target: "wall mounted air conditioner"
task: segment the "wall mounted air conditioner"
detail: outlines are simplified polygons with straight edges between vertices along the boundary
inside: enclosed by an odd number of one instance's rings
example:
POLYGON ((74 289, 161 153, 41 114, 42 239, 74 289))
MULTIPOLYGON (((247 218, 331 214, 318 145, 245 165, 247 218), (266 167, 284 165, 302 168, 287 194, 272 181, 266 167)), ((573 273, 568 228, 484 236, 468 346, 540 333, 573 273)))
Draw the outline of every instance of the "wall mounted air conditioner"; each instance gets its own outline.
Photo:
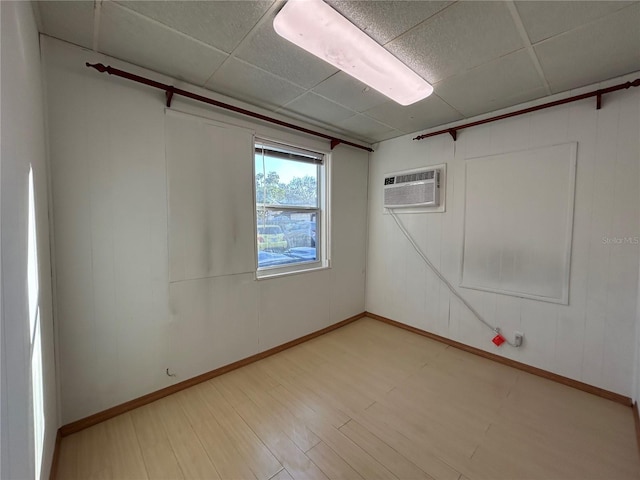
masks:
POLYGON ((442 169, 434 167, 426 167, 419 169, 415 169, 407 171, 391 173, 384 176, 384 192, 383 207, 388 208, 431 207, 437 207, 440 205, 441 193, 441 177, 442 169))

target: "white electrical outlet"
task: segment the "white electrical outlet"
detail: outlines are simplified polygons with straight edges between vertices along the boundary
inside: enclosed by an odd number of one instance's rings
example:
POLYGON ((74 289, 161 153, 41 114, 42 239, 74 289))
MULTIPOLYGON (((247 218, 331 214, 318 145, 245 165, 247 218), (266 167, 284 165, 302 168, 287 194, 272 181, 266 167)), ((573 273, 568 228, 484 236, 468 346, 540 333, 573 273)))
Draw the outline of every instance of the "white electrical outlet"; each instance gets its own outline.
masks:
POLYGON ((514 337, 515 335, 515 346, 519 347, 520 346, 523 344, 524 334, 521 332, 515 332, 514 337))

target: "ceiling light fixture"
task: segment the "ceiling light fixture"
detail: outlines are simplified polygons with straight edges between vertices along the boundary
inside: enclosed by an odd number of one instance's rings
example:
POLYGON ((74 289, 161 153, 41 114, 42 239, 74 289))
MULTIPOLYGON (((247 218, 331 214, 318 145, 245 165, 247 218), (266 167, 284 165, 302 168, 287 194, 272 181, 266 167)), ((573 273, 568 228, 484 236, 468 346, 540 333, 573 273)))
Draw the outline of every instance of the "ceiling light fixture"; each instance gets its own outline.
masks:
POLYGON ((322 0, 289 0, 276 16, 273 23, 274 29, 279 35, 357 79, 402 105, 410 105, 429 96, 434 91, 432 86, 389 52, 322 0))

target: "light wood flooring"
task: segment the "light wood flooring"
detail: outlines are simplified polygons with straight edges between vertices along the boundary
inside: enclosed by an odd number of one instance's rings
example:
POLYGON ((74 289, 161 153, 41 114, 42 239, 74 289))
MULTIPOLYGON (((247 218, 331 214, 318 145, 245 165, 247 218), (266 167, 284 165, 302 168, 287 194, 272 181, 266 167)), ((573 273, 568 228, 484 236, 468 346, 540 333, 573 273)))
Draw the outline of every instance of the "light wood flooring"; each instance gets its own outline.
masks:
POLYGON ((367 317, 321 337, 62 439, 57 479, 261 479, 441 479, 445 480, 504 479, 640 479, 640 463, 631 408, 478 357, 367 317))

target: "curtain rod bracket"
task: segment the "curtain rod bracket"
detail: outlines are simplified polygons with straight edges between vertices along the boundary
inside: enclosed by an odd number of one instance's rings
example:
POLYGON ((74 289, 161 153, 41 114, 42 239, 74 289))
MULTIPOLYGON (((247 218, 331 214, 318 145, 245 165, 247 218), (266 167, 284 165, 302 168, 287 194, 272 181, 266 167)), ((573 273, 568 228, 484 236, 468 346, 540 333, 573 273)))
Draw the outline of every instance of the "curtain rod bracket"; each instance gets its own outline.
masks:
POLYGON ((602 94, 598 94, 596 97, 596 109, 599 110, 601 109, 602 105, 602 94))
POLYGON ((337 146, 342 143, 342 141, 338 139, 333 138, 332 140, 331 138, 330 149, 332 150, 337 146))
POLYGON ((448 132, 451 136, 452 137, 454 142, 457 141, 457 130, 455 129, 450 129, 448 132))
POLYGON ((166 100, 166 107, 170 108, 171 106, 172 99, 174 94, 174 89, 173 87, 169 87, 165 92, 166 100))

